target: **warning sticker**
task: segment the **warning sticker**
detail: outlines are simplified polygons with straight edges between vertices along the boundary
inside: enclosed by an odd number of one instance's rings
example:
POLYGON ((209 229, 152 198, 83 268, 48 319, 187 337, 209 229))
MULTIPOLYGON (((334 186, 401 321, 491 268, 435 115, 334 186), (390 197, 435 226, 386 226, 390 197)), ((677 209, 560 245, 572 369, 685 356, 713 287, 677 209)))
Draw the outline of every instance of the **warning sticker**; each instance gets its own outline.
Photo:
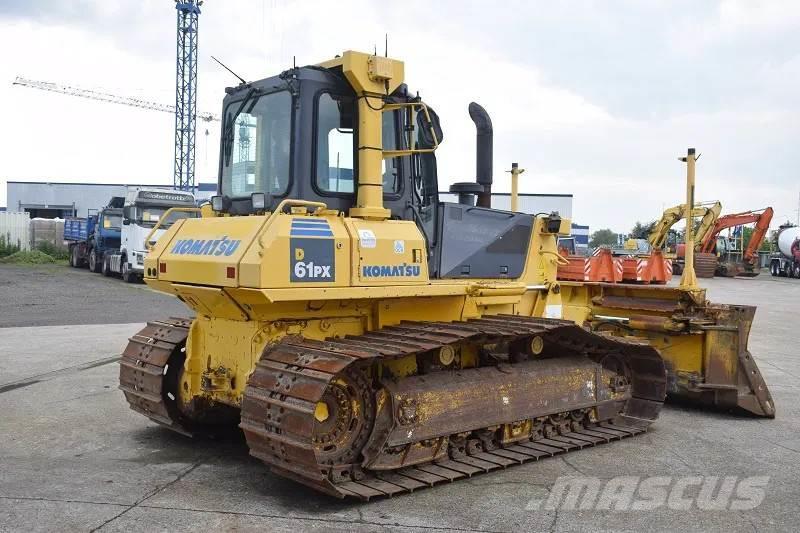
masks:
POLYGON ((362 248, 376 248, 377 242, 376 236, 372 230, 365 229, 358 230, 360 244, 362 248))
POLYGON ((562 305, 558 304, 556 305, 546 305, 545 310, 545 317, 548 318, 562 319, 562 305))

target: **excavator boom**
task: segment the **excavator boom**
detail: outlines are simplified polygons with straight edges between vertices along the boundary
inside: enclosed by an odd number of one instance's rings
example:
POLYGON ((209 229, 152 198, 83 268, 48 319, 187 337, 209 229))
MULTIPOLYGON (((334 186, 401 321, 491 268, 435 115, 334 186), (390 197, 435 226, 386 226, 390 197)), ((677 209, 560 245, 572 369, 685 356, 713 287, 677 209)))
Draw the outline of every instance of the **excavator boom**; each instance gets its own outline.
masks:
MULTIPOLYGON (((656 224, 650 234, 648 240, 653 248, 663 248, 666 244, 669 231, 672 226, 684 218, 685 210, 685 203, 669 208, 664 211, 661 218, 656 224)), ((720 202, 718 201, 709 204, 696 204, 692 211, 692 218, 701 218, 701 223, 697 230, 695 237, 698 242, 702 241, 714 225, 721 211, 722 207, 720 202)))
POLYGON ((700 224, 695 235, 696 242, 702 243, 708 234, 713 228, 721 213, 722 207, 721 203, 718 201, 713 203, 710 207, 705 208, 705 212, 702 216, 700 224))
POLYGON ((746 247, 743 253, 743 260, 752 264, 756 252, 765 238, 774 213, 772 207, 768 207, 762 210, 745 212, 725 215, 717 219, 711 232, 707 234, 700 244, 700 251, 706 253, 711 253, 714 249, 718 235, 724 230, 732 227, 741 226, 747 224, 755 223, 754 230, 746 247))

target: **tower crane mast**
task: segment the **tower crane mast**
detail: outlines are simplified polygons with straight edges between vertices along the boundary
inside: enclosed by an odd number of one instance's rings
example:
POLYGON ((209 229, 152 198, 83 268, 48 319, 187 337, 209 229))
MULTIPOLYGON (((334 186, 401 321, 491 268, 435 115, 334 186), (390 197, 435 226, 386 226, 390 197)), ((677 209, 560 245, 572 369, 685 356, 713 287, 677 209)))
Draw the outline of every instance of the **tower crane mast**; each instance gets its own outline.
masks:
POLYGON ((13 84, 54 92, 174 114, 175 118, 174 145, 174 188, 181 190, 193 190, 195 181, 195 155, 196 121, 198 117, 206 121, 219 121, 219 117, 211 113, 197 113, 196 106, 197 81, 198 21, 203 0, 176 0, 177 24, 176 94, 174 106, 149 101, 132 97, 120 96, 104 92, 17 77, 13 84))
POLYGON ((198 22, 202 0, 176 0, 177 20, 176 100, 175 107, 175 145, 174 188, 181 190, 190 190, 194 187, 195 173, 196 104, 197 78, 197 68, 198 22))

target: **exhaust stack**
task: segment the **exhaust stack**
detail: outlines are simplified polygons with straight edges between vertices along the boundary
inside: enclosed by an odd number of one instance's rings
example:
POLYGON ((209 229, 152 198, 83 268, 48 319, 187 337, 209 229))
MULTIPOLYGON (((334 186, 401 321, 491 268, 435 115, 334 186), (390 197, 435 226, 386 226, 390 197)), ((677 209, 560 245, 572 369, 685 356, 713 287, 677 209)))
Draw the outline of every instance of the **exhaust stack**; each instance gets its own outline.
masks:
POLYGON ((471 102, 468 108, 469 114, 476 127, 477 132, 476 139, 476 181, 483 187, 483 191, 477 194, 477 207, 491 208, 491 190, 493 179, 493 131, 491 119, 485 109, 477 103, 471 102))

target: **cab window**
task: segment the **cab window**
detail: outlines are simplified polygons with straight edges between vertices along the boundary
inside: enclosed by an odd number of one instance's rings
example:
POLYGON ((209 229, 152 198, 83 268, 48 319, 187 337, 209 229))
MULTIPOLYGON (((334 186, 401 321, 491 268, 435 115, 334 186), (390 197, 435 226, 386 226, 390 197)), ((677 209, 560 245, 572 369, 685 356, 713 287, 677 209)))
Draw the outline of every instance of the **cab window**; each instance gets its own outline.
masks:
POLYGON ((353 125, 353 115, 354 103, 352 98, 332 95, 328 93, 319 95, 317 113, 316 166, 316 184, 321 191, 332 193, 353 193, 355 189, 354 184, 354 157, 355 151, 353 125))
MULTIPOLYGON (((319 96, 317 107, 316 156, 316 184, 318 189, 324 193, 354 193, 356 186, 355 180, 356 134, 353 129, 355 105, 353 98, 324 93, 319 96)), ((397 194, 401 188, 401 167, 400 158, 382 159, 382 169, 384 194, 397 194)), ((385 149, 399 149, 397 117, 398 112, 386 112, 382 118, 382 141, 385 149)))
POLYGON ((223 134, 224 159, 221 184, 222 194, 233 197, 243 197, 255 192, 263 192, 278 196, 285 193, 289 185, 292 99, 288 92, 282 91, 233 102, 227 106, 225 117, 225 126, 223 134))
MULTIPOLYGON (((385 150, 396 150, 408 148, 404 144, 402 135, 398 133, 399 126, 398 119, 403 116, 401 111, 383 112, 382 131, 382 144, 385 150)), ((404 158, 398 157, 383 159, 382 166, 383 185, 385 194, 395 194, 401 191, 401 177, 402 169, 401 162, 404 158)))
POLYGON ((121 225, 122 219, 121 215, 113 214, 107 214, 103 216, 103 220, 102 224, 104 229, 121 230, 121 225))

